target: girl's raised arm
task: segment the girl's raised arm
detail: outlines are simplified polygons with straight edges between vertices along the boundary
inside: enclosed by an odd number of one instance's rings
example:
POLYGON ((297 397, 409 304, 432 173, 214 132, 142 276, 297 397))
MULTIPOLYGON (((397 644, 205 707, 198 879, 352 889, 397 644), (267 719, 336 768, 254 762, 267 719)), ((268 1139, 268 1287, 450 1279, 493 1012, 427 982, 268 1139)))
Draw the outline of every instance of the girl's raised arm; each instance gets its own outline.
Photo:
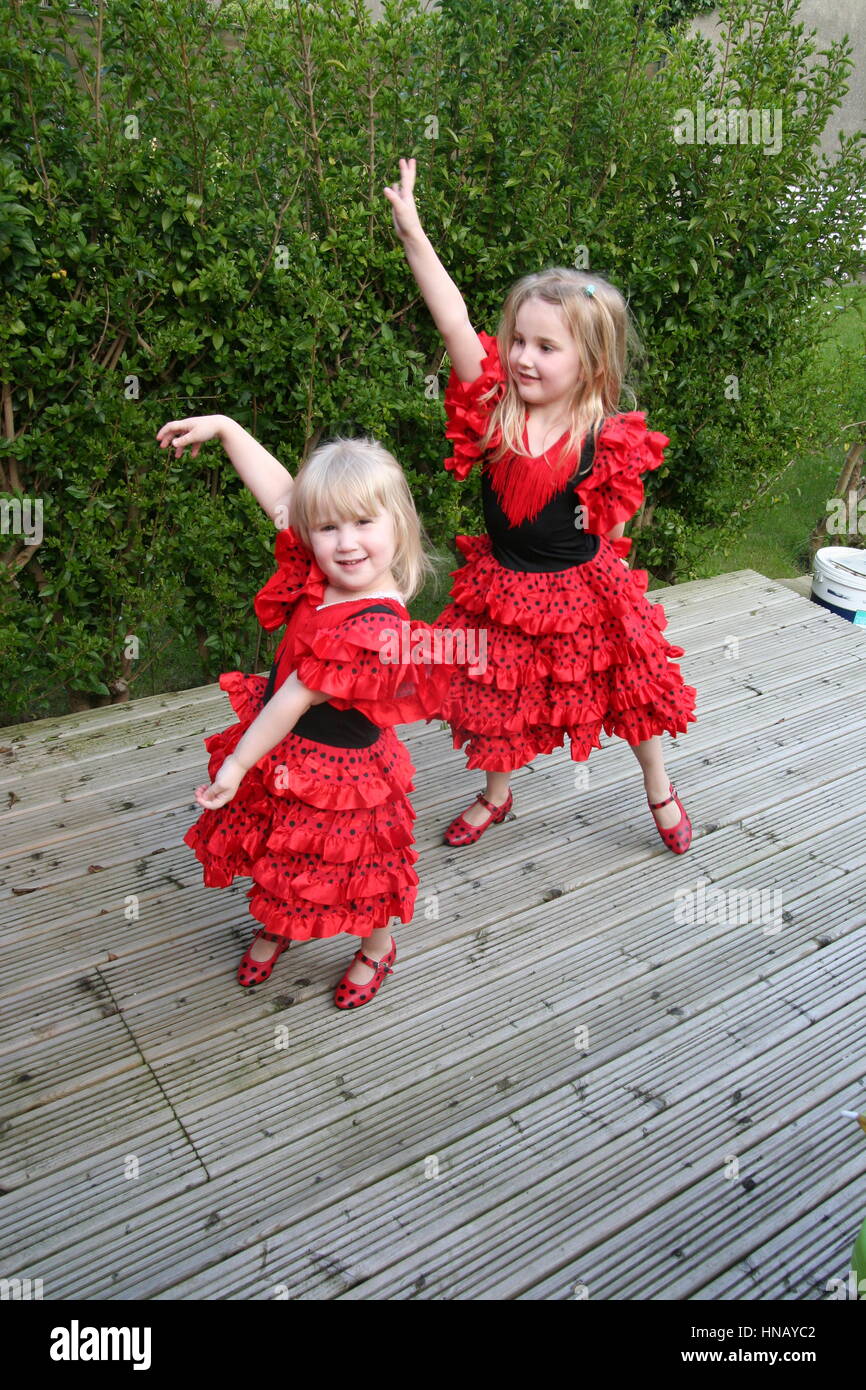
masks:
POLYGON ((283 465, 262 446, 241 426, 230 418, 223 415, 220 436, 223 446, 238 474, 271 519, 284 529, 288 519, 288 505, 294 480, 283 465))
POLYGON ((400 158, 401 183, 385 188, 384 192, 391 205, 395 230, 403 245, 407 259, 429 309, 444 340, 452 364, 460 381, 469 382, 480 376, 485 350, 469 320, 465 303, 456 285, 446 271, 421 226, 412 192, 416 175, 416 160, 400 158))
POLYGON ((196 457, 203 442, 216 437, 220 440, 238 474, 268 515, 282 529, 287 525, 288 507, 293 481, 289 472, 240 425, 225 415, 212 415, 169 422, 156 434, 162 448, 172 446, 178 459, 187 445, 191 446, 191 458, 196 457))

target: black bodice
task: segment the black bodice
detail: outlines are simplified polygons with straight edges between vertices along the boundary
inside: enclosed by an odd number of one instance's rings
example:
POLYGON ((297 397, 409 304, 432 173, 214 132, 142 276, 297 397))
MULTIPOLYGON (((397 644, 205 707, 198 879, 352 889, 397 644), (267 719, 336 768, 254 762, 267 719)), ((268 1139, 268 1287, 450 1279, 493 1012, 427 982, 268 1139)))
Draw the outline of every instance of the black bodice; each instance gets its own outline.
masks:
POLYGON ((592 432, 588 431, 582 448, 578 469, 536 516, 514 527, 498 501, 487 464, 482 467, 482 500, 485 523, 496 559, 507 569, 526 572, 554 572, 574 567, 594 558, 600 546, 600 537, 582 530, 579 499, 575 491, 576 484, 590 473, 594 461, 595 441, 592 432))

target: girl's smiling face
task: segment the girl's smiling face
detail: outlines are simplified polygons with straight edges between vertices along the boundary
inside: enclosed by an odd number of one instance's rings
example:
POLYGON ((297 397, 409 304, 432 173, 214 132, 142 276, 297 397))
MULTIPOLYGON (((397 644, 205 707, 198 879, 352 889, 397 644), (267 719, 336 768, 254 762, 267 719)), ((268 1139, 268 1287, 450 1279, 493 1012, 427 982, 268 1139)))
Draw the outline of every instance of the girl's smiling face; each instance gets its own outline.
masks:
POLYGON ((310 543, 317 563, 333 587, 362 595, 369 591, 396 588, 391 570, 396 548, 394 520, 385 510, 345 519, 325 518, 310 531, 310 543))
POLYGON ((508 356, 509 367, 525 405, 552 405, 570 399, 581 373, 579 356, 564 314, 559 306, 535 298, 524 301, 517 313, 514 333, 508 356))

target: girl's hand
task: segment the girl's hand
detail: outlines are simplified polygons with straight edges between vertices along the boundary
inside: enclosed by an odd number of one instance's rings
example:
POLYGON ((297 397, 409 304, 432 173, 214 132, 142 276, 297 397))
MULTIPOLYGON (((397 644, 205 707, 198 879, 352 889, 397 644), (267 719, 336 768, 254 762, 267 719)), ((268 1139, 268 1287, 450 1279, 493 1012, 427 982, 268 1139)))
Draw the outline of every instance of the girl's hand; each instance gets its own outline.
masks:
POLYGON ((206 809, 217 810, 233 798, 246 771, 233 755, 229 755, 222 764, 214 781, 209 787, 202 786, 195 788, 195 798, 199 805, 206 809))
POLYGON ((385 195, 391 203, 394 227, 399 238, 403 241, 414 236, 421 236, 423 232, 412 192, 416 175, 416 160, 400 158, 401 183, 384 188, 385 195))
POLYGON ((170 445, 176 449, 176 459, 180 458, 187 445, 192 445, 191 458, 196 459, 202 443, 219 436, 226 421, 226 416, 216 414, 200 417, 191 417, 166 423, 156 435, 162 449, 170 445))

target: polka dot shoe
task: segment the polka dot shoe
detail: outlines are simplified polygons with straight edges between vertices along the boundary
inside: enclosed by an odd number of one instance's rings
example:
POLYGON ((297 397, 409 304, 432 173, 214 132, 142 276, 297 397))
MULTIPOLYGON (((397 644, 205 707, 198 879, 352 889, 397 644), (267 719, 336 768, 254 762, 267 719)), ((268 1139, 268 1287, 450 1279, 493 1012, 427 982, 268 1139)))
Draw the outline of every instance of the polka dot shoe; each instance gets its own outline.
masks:
POLYGON ((455 818, 446 829, 443 837, 444 843, 453 846, 461 846, 475 843, 490 825, 501 823, 513 806, 513 793, 510 788, 505 802, 500 808, 491 802, 480 792, 475 799, 491 812, 488 819, 477 826, 466 821, 463 814, 455 818))
POLYGON ((290 943, 288 940, 276 943, 273 955, 267 960, 259 961, 252 958, 251 953, 256 941, 266 933, 259 930, 250 946, 245 953, 239 965, 237 975, 238 982, 245 987, 249 987, 264 982, 270 975, 277 960, 290 943))
POLYGON ((669 787, 671 795, 666 799, 656 803, 647 802, 651 810, 660 809, 674 801, 681 812, 680 820, 673 826, 667 829, 663 828, 655 821, 658 832, 667 847, 676 854, 682 854, 686 852, 691 844, 692 832, 692 826, 689 818, 676 793, 675 787, 671 783, 669 787))
POLYGON ((393 966, 396 956, 396 944, 392 938, 391 948, 381 960, 375 961, 360 950, 356 952, 352 963, 358 960, 375 969, 375 974, 367 983, 359 985, 348 979, 351 964, 337 985, 334 994, 334 1001, 338 1008, 345 1009, 356 1008, 370 1001, 377 993, 387 974, 393 973, 393 966))

